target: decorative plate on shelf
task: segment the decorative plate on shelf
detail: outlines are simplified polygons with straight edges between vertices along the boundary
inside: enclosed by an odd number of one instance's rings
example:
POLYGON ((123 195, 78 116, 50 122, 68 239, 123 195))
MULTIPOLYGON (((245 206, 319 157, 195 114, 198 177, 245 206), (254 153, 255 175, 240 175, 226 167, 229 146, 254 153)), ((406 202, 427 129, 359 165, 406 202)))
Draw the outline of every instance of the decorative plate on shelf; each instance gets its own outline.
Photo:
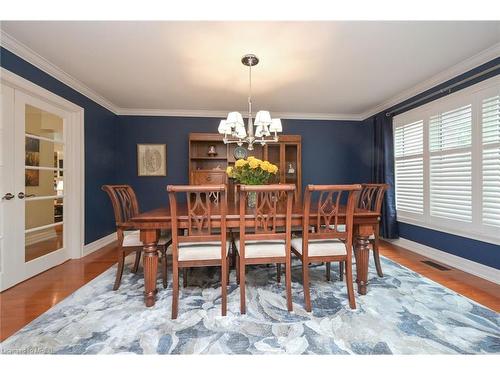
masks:
POLYGON ((240 160, 238 159, 243 159, 247 157, 247 151, 244 147, 240 147, 240 146, 235 148, 233 154, 235 158, 235 159, 240 160))

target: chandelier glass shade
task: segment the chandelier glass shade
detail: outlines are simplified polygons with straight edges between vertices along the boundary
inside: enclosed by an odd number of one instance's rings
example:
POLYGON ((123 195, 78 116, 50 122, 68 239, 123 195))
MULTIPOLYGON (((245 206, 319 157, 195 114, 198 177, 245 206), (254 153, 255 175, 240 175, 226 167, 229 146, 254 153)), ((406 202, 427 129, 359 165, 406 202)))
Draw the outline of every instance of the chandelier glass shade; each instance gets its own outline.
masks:
POLYGON ((218 128, 218 132, 224 135, 224 143, 237 143, 240 147, 246 142, 248 150, 253 150, 255 143, 265 144, 278 142, 278 133, 282 132, 282 125, 280 119, 272 119, 269 111, 262 110, 257 112, 254 121, 252 115, 252 101, 251 90, 252 86, 251 75, 252 66, 256 65, 260 61, 254 54, 247 54, 240 60, 244 65, 249 67, 249 83, 248 106, 248 118, 246 127, 242 114, 236 111, 230 112, 225 120, 221 120, 218 128))

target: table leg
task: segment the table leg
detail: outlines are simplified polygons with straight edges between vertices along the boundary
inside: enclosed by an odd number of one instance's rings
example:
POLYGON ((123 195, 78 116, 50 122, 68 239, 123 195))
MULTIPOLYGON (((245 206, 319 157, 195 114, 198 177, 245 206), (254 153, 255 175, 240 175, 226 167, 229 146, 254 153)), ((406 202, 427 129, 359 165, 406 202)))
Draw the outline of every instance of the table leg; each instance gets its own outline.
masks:
POLYGON ((144 295, 146 307, 151 307, 155 305, 156 294, 157 292, 156 285, 156 281, 158 266, 157 235, 156 230, 152 231, 147 231, 141 232, 141 238, 144 244, 143 248, 144 254, 143 263, 144 261, 144 282, 145 290, 144 295))
POLYGON ((354 252, 356 261, 356 281, 358 288, 358 293, 364 296, 367 292, 368 278, 368 272, 370 244, 369 239, 369 229, 363 228, 359 228, 355 236, 354 252))

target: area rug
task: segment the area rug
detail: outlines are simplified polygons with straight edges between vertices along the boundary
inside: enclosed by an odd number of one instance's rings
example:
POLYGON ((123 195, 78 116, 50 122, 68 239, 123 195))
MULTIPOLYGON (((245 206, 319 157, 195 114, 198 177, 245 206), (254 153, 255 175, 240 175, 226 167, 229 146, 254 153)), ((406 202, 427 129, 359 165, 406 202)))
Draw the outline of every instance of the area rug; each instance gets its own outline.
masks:
POLYGON ((357 310, 351 310, 348 305, 345 282, 338 281, 337 266, 332 264, 332 280, 326 281, 324 264, 310 268, 313 313, 304 311, 300 263, 293 263, 293 313, 287 312, 284 285, 276 282, 276 267, 256 266, 247 268, 247 315, 239 315, 239 290, 232 270, 228 298, 228 313, 225 318, 220 315, 220 303, 219 272, 214 268, 190 270, 188 288, 181 288, 178 320, 171 320, 171 288, 163 289, 159 279, 157 303, 152 309, 144 307, 142 271, 135 275, 126 268, 119 292, 112 291, 116 266, 111 268, 33 321, 1 344, 1 352, 9 353, 100 354, 110 353, 167 354, 432 354, 500 353, 500 315, 386 258, 381 258, 385 277, 377 277, 373 264, 369 264, 369 293, 363 297, 356 294, 357 310))

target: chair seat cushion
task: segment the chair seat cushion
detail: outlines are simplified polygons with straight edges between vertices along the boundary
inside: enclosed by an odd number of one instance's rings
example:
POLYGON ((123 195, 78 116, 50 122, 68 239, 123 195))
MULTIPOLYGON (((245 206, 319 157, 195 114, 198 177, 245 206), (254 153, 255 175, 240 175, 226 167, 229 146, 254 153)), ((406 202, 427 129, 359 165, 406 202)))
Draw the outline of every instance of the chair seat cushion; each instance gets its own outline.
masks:
MULTIPOLYGON (((256 240, 254 241, 245 241, 245 258, 253 258, 276 257, 286 257, 285 240, 256 240)), ((235 243, 238 254, 240 251, 240 241, 236 239, 235 243)))
MULTIPOLYGON (((178 261, 204 260, 221 260, 221 242, 186 242, 184 243, 180 243, 178 247, 178 261)), ((226 248, 226 256, 229 251, 230 247, 230 243, 228 240, 226 248)))
MULTIPOLYGON (((346 255, 347 253, 345 244, 341 240, 333 239, 315 239, 309 241, 308 248, 308 257, 321 256, 329 256, 346 255)), ((292 247, 302 255, 302 237, 292 238, 292 247)))
MULTIPOLYGON (((137 230, 135 231, 126 231, 124 234, 124 238, 122 246, 125 247, 139 247, 144 245, 140 239, 140 232, 141 231, 137 230)), ((159 238, 157 245, 159 246, 163 246, 168 242, 171 240, 170 233, 163 235, 159 238)))

